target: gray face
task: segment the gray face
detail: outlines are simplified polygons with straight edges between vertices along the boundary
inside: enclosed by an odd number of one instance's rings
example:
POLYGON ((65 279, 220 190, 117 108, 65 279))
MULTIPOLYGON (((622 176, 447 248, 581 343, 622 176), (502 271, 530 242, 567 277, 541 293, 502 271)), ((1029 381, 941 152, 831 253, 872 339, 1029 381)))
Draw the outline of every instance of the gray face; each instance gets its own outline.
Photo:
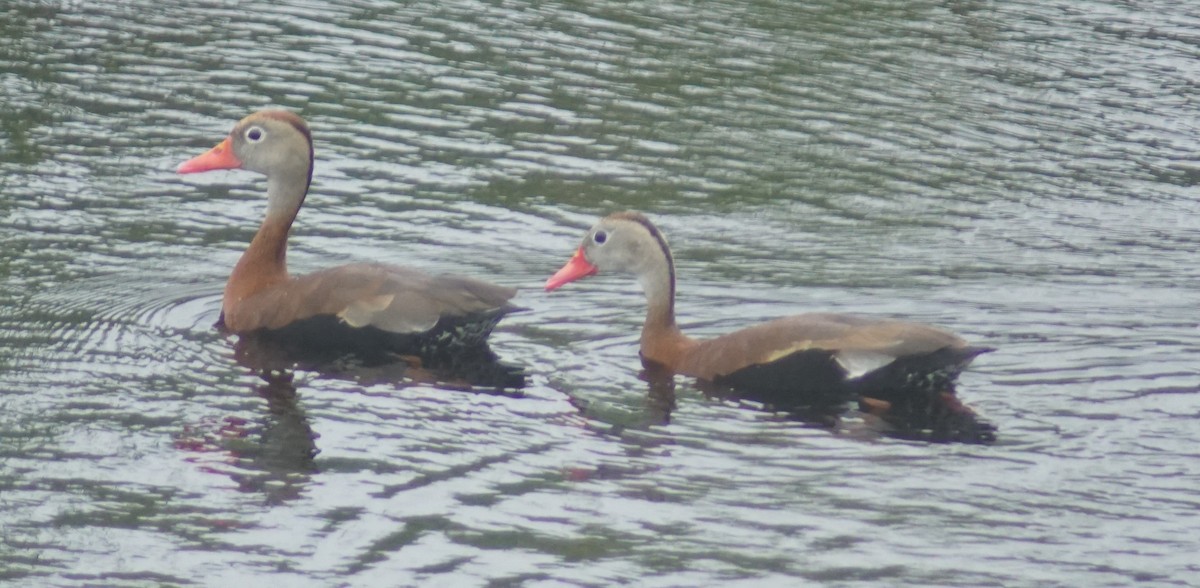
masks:
POLYGON ((637 273, 642 264, 641 259, 646 253, 643 243, 648 236, 642 228, 633 223, 605 219, 594 225, 585 236, 582 246, 586 259, 602 272, 637 273))
POLYGON ((585 257, 602 272, 616 272, 629 273, 641 276, 668 271, 667 253, 664 242, 660 242, 648 227, 637 221, 619 217, 610 217, 602 220, 590 229, 584 238, 582 245, 585 257))
POLYGON ((307 176, 307 169, 310 164, 310 149, 308 139, 293 125, 285 121, 262 117, 253 117, 240 122, 231 133, 233 153, 242 163, 243 168, 270 176, 280 174, 297 174, 307 176))

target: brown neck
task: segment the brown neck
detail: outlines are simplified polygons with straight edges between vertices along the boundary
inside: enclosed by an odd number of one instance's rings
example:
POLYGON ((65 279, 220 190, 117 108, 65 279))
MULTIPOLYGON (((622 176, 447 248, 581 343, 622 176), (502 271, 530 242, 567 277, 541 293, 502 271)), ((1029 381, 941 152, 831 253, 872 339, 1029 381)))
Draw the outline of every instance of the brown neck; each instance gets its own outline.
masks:
POLYGON ((673 314, 667 310, 657 309, 651 304, 643 327, 640 343, 640 352, 643 362, 656 364, 666 368, 671 371, 675 371, 682 362, 686 351, 694 342, 680 331, 674 320, 673 314))
POLYGON ((237 307, 242 301, 258 292, 288 280, 286 260, 287 237, 291 221, 283 222, 272 217, 267 217, 234 268, 226 285, 222 308, 227 327, 235 328, 230 322, 237 322, 233 316, 237 307))
POLYGON ((268 177, 268 200, 266 216, 250 244, 237 263, 227 283, 222 307, 223 323, 231 329, 240 330, 237 309, 242 301, 265 289, 286 281, 288 277, 286 262, 287 238, 291 226, 308 190, 311 166, 311 161, 307 170, 294 170, 298 173, 274 174, 268 177))

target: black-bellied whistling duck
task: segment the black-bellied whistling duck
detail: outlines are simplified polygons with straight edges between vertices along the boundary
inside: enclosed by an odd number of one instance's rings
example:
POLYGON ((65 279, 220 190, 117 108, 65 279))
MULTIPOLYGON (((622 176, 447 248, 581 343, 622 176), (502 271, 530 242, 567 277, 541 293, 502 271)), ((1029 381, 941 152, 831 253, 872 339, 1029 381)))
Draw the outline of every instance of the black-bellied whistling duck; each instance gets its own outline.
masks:
POLYGON ((603 270, 635 274, 645 292, 648 307, 639 345, 642 363, 660 373, 687 375, 731 389, 775 405, 807 405, 858 400, 864 411, 879 415, 900 429, 912 424, 921 431, 914 436, 934 440, 980 442, 994 441, 994 429, 956 399, 953 380, 976 356, 991 349, 970 345, 954 334, 922 324, 827 313, 812 313, 785 317, 706 340, 695 340, 683 334, 676 323, 674 304, 676 283, 673 259, 664 235, 643 215, 636 212, 619 212, 601 219, 586 234, 574 256, 544 284, 547 292, 603 270))
POLYGON ((414 269, 379 263, 355 263, 300 276, 289 275, 286 264, 287 234, 308 192, 313 168, 313 145, 309 127, 299 116, 282 110, 263 110, 238 121, 227 138, 207 152, 179 165, 178 173, 192 173, 223 169, 244 169, 267 175, 267 212, 261 226, 233 270, 225 287, 220 320, 226 330, 239 334, 264 333, 281 335, 283 339, 309 338, 319 345, 346 346, 349 350, 371 352, 396 351, 421 354, 483 347, 487 337, 501 317, 516 308, 509 303, 516 290, 472 278, 449 275, 430 275, 414 269))

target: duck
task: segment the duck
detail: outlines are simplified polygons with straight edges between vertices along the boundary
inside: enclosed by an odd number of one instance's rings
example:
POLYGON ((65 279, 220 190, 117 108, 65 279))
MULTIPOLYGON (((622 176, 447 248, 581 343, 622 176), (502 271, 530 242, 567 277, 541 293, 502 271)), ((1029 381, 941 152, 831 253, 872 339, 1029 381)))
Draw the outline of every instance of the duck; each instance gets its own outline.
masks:
POLYGON ((289 274, 286 258, 289 232, 309 191, 314 165, 313 135, 304 119, 290 111, 270 109, 255 112, 237 122, 226 138, 206 152, 181 163, 176 169, 179 174, 242 169, 267 176, 266 212, 257 231, 232 270, 224 288, 218 326, 228 332, 244 336, 257 335, 288 343, 305 342, 319 347, 343 349, 351 353, 395 352, 422 355, 440 355, 485 348, 488 336, 503 317, 519 308, 510 302, 517 290, 475 278, 455 275, 434 275, 405 266, 374 262, 352 263, 301 275, 289 274))
POLYGON ((601 272, 632 274, 644 290, 647 311, 641 332, 639 353, 643 366, 654 373, 695 377, 707 388, 730 390, 777 407, 826 407, 856 401, 865 414, 881 417, 900 436, 931 440, 988 443, 995 440, 995 428, 959 400, 955 389, 956 378, 976 357, 994 349, 971 344, 949 331, 919 323, 835 313, 818 312, 782 317, 708 339, 695 339, 681 332, 675 314, 676 274, 672 254, 665 236, 642 212, 624 211, 607 215, 591 227, 567 263, 547 280, 544 287, 547 292, 601 272))

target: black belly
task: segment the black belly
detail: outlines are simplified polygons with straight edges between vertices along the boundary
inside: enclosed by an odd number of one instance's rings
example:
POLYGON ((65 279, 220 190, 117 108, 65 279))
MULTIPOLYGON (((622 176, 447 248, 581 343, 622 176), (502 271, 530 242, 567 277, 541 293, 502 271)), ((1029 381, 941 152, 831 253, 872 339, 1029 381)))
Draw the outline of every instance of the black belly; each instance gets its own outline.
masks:
POLYGON ((778 410, 787 411, 805 420, 827 422, 841 414, 849 403, 856 401, 862 410, 885 421, 895 436, 933 441, 989 443, 995 440, 995 428, 958 400, 955 389, 955 379, 975 356, 990 350, 982 347, 944 348, 932 353, 902 358, 858 378, 848 379, 846 370, 837 362, 832 352, 824 350, 806 350, 791 354, 771 363, 749 366, 715 379, 712 383, 727 389, 737 397, 764 403, 778 410))
POLYGON ((487 344, 487 337, 506 312, 498 311, 493 313, 441 318, 433 328, 423 332, 408 334, 393 333, 373 327, 351 327, 333 315, 322 315, 294 322, 280 329, 264 329, 238 334, 235 352, 239 363, 258 370, 277 371, 298 368, 330 373, 405 364, 435 373, 435 378, 460 380, 469 385, 499 388, 521 388, 524 384, 523 370, 500 362, 487 344))

